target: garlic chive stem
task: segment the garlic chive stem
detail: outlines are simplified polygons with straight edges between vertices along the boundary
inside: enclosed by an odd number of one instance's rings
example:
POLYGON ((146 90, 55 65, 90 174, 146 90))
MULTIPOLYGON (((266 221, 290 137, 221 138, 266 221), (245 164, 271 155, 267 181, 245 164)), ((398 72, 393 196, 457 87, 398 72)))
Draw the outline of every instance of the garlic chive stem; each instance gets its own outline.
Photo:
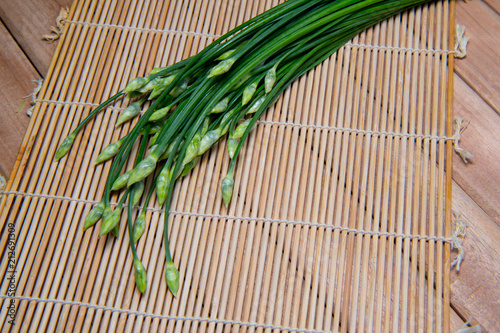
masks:
MULTIPOLYGON (((128 231, 129 235, 131 252, 132 252, 134 259, 138 258, 138 255, 137 255, 135 243, 133 238, 133 234, 132 215, 132 209, 133 209, 131 201, 129 197, 128 205, 128 209, 127 215, 128 213, 127 219, 128 231)), ((131 194, 128 196, 131 197, 131 194)))
POLYGON ((133 257, 134 271, 136 285, 142 294, 144 293, 147 286, 147 276, 146 271, 144 266, 138 257, 136 250, 133 233, 132 218, 132 204, 131 200, 132 194, 131 192, 128 204, 127 215, 127 225, 128 229, 130 246, 133 257))
POLYGON ((103 216, 103 220, 100 229, 99 235, 102 236, 110 232, 115 229, 119 224, 121 215, 121 211, 126 198, 128 195, 131 189, 127 189, 125 193, 123 194, 115 208, 111 213, 106 215, 107 216, 103 216))

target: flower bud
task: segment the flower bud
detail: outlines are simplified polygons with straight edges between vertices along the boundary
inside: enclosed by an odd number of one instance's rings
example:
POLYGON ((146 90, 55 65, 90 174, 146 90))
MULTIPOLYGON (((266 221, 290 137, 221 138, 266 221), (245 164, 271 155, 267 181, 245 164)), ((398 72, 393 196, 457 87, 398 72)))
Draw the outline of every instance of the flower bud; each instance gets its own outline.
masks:
POLYGON ((135 206, 140 200, 142 196, 144 189, 145 185, 144 184, 144 180, 142 180, 138 182, 133 184, 132 186, 131 197, 130 197, 132 204, 132 206, 135 206))
POLYGON ((234 110, 228 111, 230 112, 225 113, 221 120, 221 123, 219 127, 220 129, 220 137, 221 137, 227 133, 229 129, 230 123, 228 120, 228 118, 232 116, 234 110), (224 125, 224 127, 220 127, 223 125, 224 125))
POLYGON ((102 214, 102 218, 103 220, 107 218, 107 216, 111 214, 113 211, 112 212, 111 208, 109 204, 108 205, 104 207, 104 210, 102 214))
POLYGON ((210 78, 214 76, 218 76, 228 72, 236 60, 235 58, 229 58, 221 62, 212 68, 208 76, 208 78, 210 78))
POLYGON ((185 156, 184 157, 183 164, 188 164, 192 159, 198 155, 200 143, 200 135, 198 134, 193 137, 186 150, 185 156))
POLYGON ((234 183, 233 175, 232 171, 226 175, 221 184, 221 188, 222 196, 225 206, 226 205, 227 208, 229 204, 232 196, 234 183))
POLYGON ((147 93, 152 91, 157 84, 158 84, 161 79, 159 78, 156 78, 152 79, 145 85, 139 89, 137 90, 142 94, 147 93))
POLYGON ((193 169, 200 157, 199 155, 189 162, 190 163, 185 164, 180 176, 183 177, 185 176, 193 169))
POLYGON ((251 114, 257 112, 261 106, 265 99, 265 95, 254 102, 250 108, 248 109, 247 114, 251 114))
POLYGON ((135 168, 131 170, 131 173, 127 183, 128 187, 135 183, 145 178, 153 172, 156 166, 157 160, 154 156, 150 154, 138 164, 135 168))
POLYGON ((245 87, 242 98, 242 104, 243 106, 247 104, 252 98, 257 88, 258 83, 256 80, 255 82, 245 87))
POLYGON ((171 170, 165 165, 160 172, 157 179, 156 186, 156 192, 158 201, 160 205, 161 206, 164 202, 166 198, 168 191, 168 187, 171 180, 171 170))
POLYGON ((239 89, 246 81, 252 77, 252 76, 248 71, 244 76, 244 77, 239 80, 235 85, 231 87, 229 91, 231 92, 239 89))
POLYGON ((167 285, 174 297, 176 296, 179 288, 179 272, 172 261, 170 261, 166 263, 166 272, 165 274, 167 285))
POLYGON ((175 98, 182 94, 187 88, 188 86, 188 82, 189 81, 185 80, 180 84, 182 85, 176 86, 174 87, 169 94, 171 96, 175 98))
POLYGON ((145 212, 142 212, 136 220, 134 224, 132 234, 134 243, 137 242, 144 233, 145 229, 145 225, 146 221, 145 212))
POLYGON ((220 113, 226 110, 228 106, 229 101, 229 97, 226 97, 217 103, 211 111, 210 114, 220 113))
POLYGON ((94 163, 96 165, 101 163, 113 157, 117 154, 123 143, 124 142, 120 139, 110 144, 101 151, 101 152, 96 159, 94 163))
POLYGON ((104 201, 102 200, 94 207, 93 207, 87 215, 85 219, 85 220, 83 228, 85 230, 92 226, 102 217, 104 210, 104 201))
POLYGON ((148 76, 151 76, 156 74, 170 67, 171 66, 165 66, 163 67, 157 67, 152 69, 148 74, 148 76))
POLYGON ((148 84, 151 79, 146 77, 137 77, 128 83, 126 87, 123 90, 124 93, 129 93, 137 91, 141 88, 147 84, 148 84))
POLYGON ((199 131, 201 137, 203 137, 207 132, 210 124, 210 120, 209 117, 206 117, 204 120, 204 121, 200 130, 199 131))
POLYGON ((174 79, 175 79, 176 75, 171 75, 169 76, 161 79, 160 78, 158 82, 154 87, 148 99, 151 100, 159 96, 164 91, 167 86, 171 84, 174 79))
POLYGON ((113 191, 118 190, 126 186, 131 173, 131 171, 128 171, 118 177, 114 182, 111 189, 113 191))
POLYGON ((267 94, 271 91, 274 86, 276 79, 276 66, 278 65, 274 65, 266 74, 265 79, 265 93, 267 94))
POLYGON ((116 122, 115 127, 116 127, 127 121, 131 119, 140 113, 140 108, 142 104, 145 100, 143 99, 132 103, 123 110, 116 122))
POLYGON ((151 138, 148 144, 148 147, 152 149, 155 145, 157 140, 158 140, 160 133, 161 132, 158 132, 154 134, 151 138))
MULTIPOLYGON (((151 126, 149 132, 150 135, 159 133, 163 128, 166 122, 162 120, 163 121, 156 121, 148 124, 152 125, 151 126)), ((144 135, 145 131, 143 130, 141 130, 141 135, 144 135)))
MULTIPOLYGON (((174 147, 174 144, 170 144, 160 157, 159 160, 164 160, 168 158, 172 152, 174 147)), ((184 141, 185 140, 181 140, 180 144, 178 145, 182 146, 184 141)), ((153 150, 153 147, 152 148, 153 150)))
POLYGON ((152 115, 150 116, 149 121, 155 121, 160 120, 166 117, 171 108, 171 106, 167 106, 162 108, 161 108, 154 111, 152 115))
POLYGON ((222 55, 215 59, 216 60, 225 60, 229 58, 236 50, 234 49, 227 51, 222 54, 222 55))
POLYGON ((146 289, 147 285, 147 274, 144 266, 141 261, 137 258, 134 258, 134 259, 135 281, 137 286, 141 293, 144 293, 146 289))
POLYGON ((247 129, 251 121, 251 119, 247 119, 238 125, 234 131, 231 136, 236 139, 237 139, 241 138, 247 129))
POLYGON ((117 224, 110 232, 111 235, 115 237, 119 237, 119 225, 117 224))
POLYGON ((238 141, 234 138, 233 137, 229 137, 227 142, 227 146, 228 154, 231 159, 235 158, 234 157, 235 152, 238 145, 238 141))
POLYGON ((116 207, 114 211, 110 214, 107 214, 103 219, 103 221, 101 225, 99 236, 103 236, 111 231, 119 224, 121 215, 121 207, 116 207))
POLYGON ((210 131, 206 133, 200 141, 199 149, 197 154, 201 155, 207 151, 220 137, 221 135, 221 130, 220 128, 216 128, 215 130, 210 131))
POLYGON ((59 147, 55 154, 55 161, 59 160, 61 158, 65 155, 66 155, 69 150, 74 142, 76 136, 76 132, 73 132, 65 138, 59 147))

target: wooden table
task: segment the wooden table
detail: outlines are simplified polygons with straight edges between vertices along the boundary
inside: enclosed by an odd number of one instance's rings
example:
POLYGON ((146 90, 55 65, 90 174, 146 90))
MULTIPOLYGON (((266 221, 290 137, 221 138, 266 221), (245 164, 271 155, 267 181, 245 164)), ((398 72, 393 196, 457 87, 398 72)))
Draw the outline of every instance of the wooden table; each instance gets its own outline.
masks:
MULTIPOLYGON (((454 114, 471 123, 462 134, 460 145, 473 153, 475 157, 467 165, 455 154, 453 161, 453 210, 466 218, 468 224, 467 235, 464 244, 466 256, 459 273, 453 271, 451 276, 452 304, 451 328, 453 332, 471 317, 473 325, 480 324, 486 332, 500 332, 500 232, 500 59, 497 55, 500 51, 500 0, 471 0, 467 3, 461 0, 456 1, 456 23, 466 26, 466 35, 470 37, 467 58, 455 61, 454 89, 455 93, 454 114)), ((50 32, 61 7, 71 6, 72 0, 0 0, 0 98, 2 102, 0 110, 0 174, 6 178, 10 175, 29 122, 26 111, 29 107, 30 96, 22 107, 23 97, 28 96, 37 85, 33 81, 45 76, 57 44, 43 41, 41 36, 50 32)))

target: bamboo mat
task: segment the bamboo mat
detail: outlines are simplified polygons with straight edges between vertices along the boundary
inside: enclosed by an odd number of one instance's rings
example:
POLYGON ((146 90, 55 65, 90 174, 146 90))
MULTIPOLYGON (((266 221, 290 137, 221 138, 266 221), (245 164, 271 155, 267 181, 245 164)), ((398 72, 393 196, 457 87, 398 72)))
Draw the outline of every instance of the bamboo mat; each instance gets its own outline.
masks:
POLYGON ((143 296, 135 287, 131 257, 123 219, 119 238, 98 237, 98 228, 82 231, 84 217, 102 195, 110 164, 92 165, 102 147, 122 136, 130 126, 113 127, 125 102, 119 101, 100 114, 79 137, 69 155, 57 163, 52 162, 58 144, 94 106, 111 96, 133 78, 149 72, 154 67, 173 63, 201 50, 219 35, 278 3, 259 0, 187 1, 81 0, 71 8, 49 72, 36 101, 34 113, 14 171, 1 198, 1 331, 129 332, 202 331, 353 331, 380 332, 449 331, 450 301, 451 138, 452 42, 454 1, 438 1, 387 20, 359 35, 326 61, 291 85, 255 127, 237 162, 233 199, 228 210, 223 206, 219 187, 229 165, 224 140, 208 152, 190 174, 176 184, 171 210, 171 249, 180 273, 180 289, 176 299, 171 296, 164 281, 163 212, 154 201, 139 203, 149 207, 147 217, 152 222, 138 245, 138 252, 148 272, 148 288, 143 296))

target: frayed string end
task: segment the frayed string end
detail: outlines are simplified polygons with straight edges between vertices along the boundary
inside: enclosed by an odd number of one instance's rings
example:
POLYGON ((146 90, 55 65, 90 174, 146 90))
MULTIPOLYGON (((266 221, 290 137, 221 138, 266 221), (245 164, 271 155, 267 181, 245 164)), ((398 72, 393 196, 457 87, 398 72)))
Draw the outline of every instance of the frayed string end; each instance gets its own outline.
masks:
POLYGON ((56 19, 56 26, 51 28, 51 34, 46 34, 42 35, 42 39, 51 42, 56 40, 59 39, 62 33, 64 21, 67 19, 69 11, 68 7, 64 8, 61 8, 60 12, 56 19))
POLYGON ((455 133, 452 138, 453 138, 454 149, 460 156, 465 163, 468 163, 468 159, 470 159, 474 157, 471 153, 464 149, 459 146, 459 141, 461 137, 461 133, 465 130, 468 125, 468 123, 464 127, 463 123, 463 119, 459 118, 455 118, 455 133))
POLYGON ((472 318, 468 318, 470 319, 460 327, 456 332, 457 333, 482 333, 482 330, 480 325, 471 326, 470 322, 472 321, 472 318))
POLYGON ((458 58, 464 58, 467 54, 467 45, 470 37, 464 36, 465 32, 465 26, 461 26, 457 24, 456 28, 455 37, 455 57, 458 58))
POLYGON ((5 192, 6 186, 6 181, 4 177, 0 175, 0 198, 2 197, 4 190, 5 192))
POLYGON ((37 84, 32 93, 22 98, 25 99, 31 97, 31 102, 30 100, 31 106, 26 112, 26 113, 30 118, 32 115, 33 109, 36 102, 36 100, 37 96, 40 91, 42 86, 43 80, 44 79, 40 78, 37 80, 32 80, 32 82, 36 82, 36 84, 37 84))
POLYGON ((460 271, 461 264, 464 259, 465 253, 464 248, 462 244, 464 239, 466 235, 467 226, 465 218, 459 213, 453 212, 453 214, 455 221, 455 230, 451 238, 452 249, 457 249, 458 253, 455 259, 451 264, 451 266, 456 266, 456 271, 460 271))

